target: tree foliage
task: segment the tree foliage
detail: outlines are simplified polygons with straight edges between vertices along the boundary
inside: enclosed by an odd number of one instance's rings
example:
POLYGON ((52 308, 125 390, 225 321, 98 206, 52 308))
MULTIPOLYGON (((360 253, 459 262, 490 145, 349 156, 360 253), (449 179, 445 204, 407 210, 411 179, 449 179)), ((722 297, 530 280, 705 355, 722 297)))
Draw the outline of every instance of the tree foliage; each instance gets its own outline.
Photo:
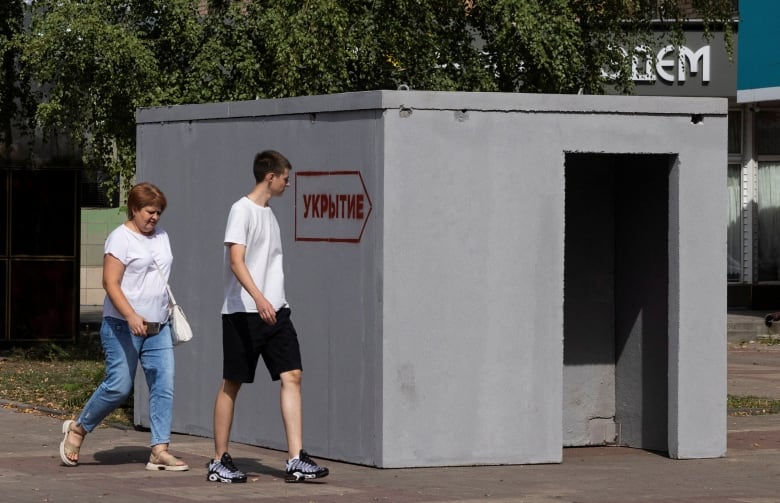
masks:
POLYGON ((111 178, 120 174, 127 185, 132 181, 135 161, 135 110, 140 107, 322 94, 406 87, 424 90, 570 93, 603 93, 608 87, 623 92, 631 92, 631 52, 623 49, 646 45, 661 33, 674 43, 682 43, 682 23, 694 7, 707 33, 715 27, 725 28, 729 42, 732 0, 417 0, 25 0, 6 0, 0 11, 0 48, 4 72, 0 78, 0 104, 5 117, 22 117, 22 95, 33 96, 38 105, 33 116, 43 132, 67 132, 82 151, 86 166, 102 169, 111 178), (24 8, 28 9, 30 23, 23 29, 21 21, 24 8), (33 92, 25 87, 27 81, 39 84, 33 92))
POLYGON ((20 49, 16 40, 23 31, 23 4, 19 2, 5 2, 0 5, 0 159, 15 159, 17 152, 13 151, 15 131, 29 131, 33 105, 30 100, 29 83, 19 74, 19 63, 20 49))
POLYGON ((28 31, 21 37, 23 77, 42 84, 36 94, 38 105, 35 118, 44 131, 66 133, 81 150, 86 167, 103 171, 108 179, 114 180, 120 175, 127 186, 131 183, 135 165, 135 111, 138 107, 183 102, 183 90, 180 82, 189 64, 190 54, 200 41, 196 31, 199 25, 189 0, 35 0, 31 6, 31 22, 28 31))

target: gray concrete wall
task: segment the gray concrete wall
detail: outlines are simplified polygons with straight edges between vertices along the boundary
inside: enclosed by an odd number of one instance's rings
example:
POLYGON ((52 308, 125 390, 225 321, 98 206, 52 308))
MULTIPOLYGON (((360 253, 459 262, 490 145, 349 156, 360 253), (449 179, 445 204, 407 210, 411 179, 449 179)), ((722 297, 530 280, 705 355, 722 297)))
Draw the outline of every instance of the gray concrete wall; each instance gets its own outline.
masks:
POLYGON ((563 201, 561 152, 544 152, 531 148, 526 138, 534 127, 516 114, 494 113, 480 95, 461 95, 426 110, 417 105, 409 116, 390 109, 386 115, 386 160, 384 174, 384 359, 383 393, 385 412, 383 457, 396 466, 459 463, 467 459, 474 463, 557 462, 561 455, 560 380, 563 253, 563 201), (555 156, 557 167, 543 158, 551 154, 555 156), (467 108, 467 118, 459 114, 467 108))
MULTIPOLYGON (((222 374, 221 344, 222 264, 224 228, 230 205, 254 186, 251 166, 255 152, 269 147, 284 152, 297 170, 360 170, 371 194, 378 194, 377 170, 364 167, 379 165, 380 124, 375 110, 313 115, 303 114, 275 117, 225 118, 229 112, 210 114, 213 107, 196 108, 209 120, 139 125, 138 179, 155 181, 165 192, 170 204, 161 223, 169 232, 175 257, 171 285, 192 321, 196 340, 176 349, 177 363, 175 430, 208 436, 212 435, 211 408, 222 374)), ((363 235, 362 245, 294 242, 294 186, 282 197, 271 202, 283 233, 287 291, 302 349, 305 374, 305 444, 310 451, 375 465, 373 435, 379 400, 376 392, 381 335, 376 298, 378 276, 373 269, 355 266, 381 263, 375 246, 381 226, 374 219, 363 235)), ((279 411, 278 384, 271 383, 261 362, 255 384, 244 386, 240 392, 232 437, 234 441, 286 449, 279 411)), ((140 115, 171 112, 179 109, 141 111, 140 115)), ((140 411, 144 411, 144 396, 139 397, 140 411)))
MULTIPOLYGON (((250 189, 253 153, 271 147, 288 155, 296 171, 359 171, 373 206, 359 243, 295 241, 295 197, 291 192, 272 203, 283 230, 288 291, 304 357, 304 443, 317 456, 386 467, 500 463, 560 462, 562 444, 589 445, 596 425, 605 431, 614 421, 615 360, 607 358, 616 336, 608 331, 597 339, 593 366, 563 356, 569 324, 564 316, 565 162, 567 153, 668 154, 677 160, 668 179, 668 319, 654 321, 667 327, 669 360, 667 448, 674 457, 711 457, 725 454, 725 204, 726 100, 381 91, 340 95, 139 110, 138 115, 138 179, 158 183, 170 200, 162 222, 170 233, 175 257, 172 286, 193 321, 197 340, 177 349, 176 431, 211 436, 212 404, 221 374, 220 330, 222 235, 229 205, 250 189), (605 382, 576 394, 572 379, 605 382), (693 126, 691 114, 703 114, 704 122, 693 126)), ((284 449, 277 388, 260 367, 256 384, 245 387, 239 396, 233 440, 284 449)), ((142 386, 136 388, 137 421, 143 425, 148 409, 142 386)), ((580 309, 592 301, 593 288, 571 290, 580 309)), ((621 310, 618 303, 593 320, 601 327, 621 310)), ((657 390, 628 383, 641 398, 657 390)), ((603 260, 603 275, 609 275, 610 261, 603 260)), ((577 239, 588 242, 584 230, 577 239)))
POLYGON ((726 174, 725 154, 720 147, 726 142, 727 126, 706 121, 684 137, 688 148, 681 151, 670 175, 669 216, 669 404, 669 451, 671 456, 682 459, 710 456, 725 452, 725 440, 704 431, 725 430, 726 386, 726 348, 725 320, 726 314, 725 277, 716 270, 725 263, 725 213, 726 187, 718 183, 726 174), (718 142, 715 148, 706 146, 708 142, 718 142), (693 403, 703 404, 698 410, 693 403))

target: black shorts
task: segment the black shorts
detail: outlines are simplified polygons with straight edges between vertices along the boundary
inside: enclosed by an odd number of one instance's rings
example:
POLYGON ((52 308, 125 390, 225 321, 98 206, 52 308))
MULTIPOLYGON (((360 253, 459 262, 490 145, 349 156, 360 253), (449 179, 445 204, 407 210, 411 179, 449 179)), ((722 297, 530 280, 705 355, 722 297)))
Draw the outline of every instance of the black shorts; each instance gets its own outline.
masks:
POLYGON ((289 308, 282 308, 276 314, 276 324, 268 325, 260 317, 258 313, 234 313, 222 315, 223 335, 223 379, 244 383, 254 383, 256 368, 261 354, 273 381, 279 380, 281 373, 293 370, 302 370, 300 350, 296 332, 290 317, 291 312, 289 308))

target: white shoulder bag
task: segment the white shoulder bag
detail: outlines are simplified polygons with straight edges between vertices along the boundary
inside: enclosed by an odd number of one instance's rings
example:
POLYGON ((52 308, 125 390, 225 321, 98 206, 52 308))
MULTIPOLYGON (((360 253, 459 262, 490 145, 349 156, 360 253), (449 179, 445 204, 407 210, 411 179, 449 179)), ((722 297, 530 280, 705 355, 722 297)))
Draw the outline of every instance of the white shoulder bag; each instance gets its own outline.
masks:
MULTIPOLYGON (((173 345, 175 346, 191 340, 193 335, 190 325, 184 312, 181 306, 177 304, 168 283, 166 281, 166 288, 169 298, 170 303, 169 310, 169 319, 171 323, 171 330, 173 345)), ((154 261, 159 273, 164 280, 160 267, 154 261)))

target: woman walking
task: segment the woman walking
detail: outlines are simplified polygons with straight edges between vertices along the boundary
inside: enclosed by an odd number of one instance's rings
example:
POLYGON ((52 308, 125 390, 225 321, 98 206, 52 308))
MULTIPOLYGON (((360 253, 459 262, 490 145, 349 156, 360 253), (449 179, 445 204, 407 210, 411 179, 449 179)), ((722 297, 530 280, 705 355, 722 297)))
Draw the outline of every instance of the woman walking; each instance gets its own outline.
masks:
POLYGON ((189 470, 188 464, 168 452, 174 399, 174 360, 173 347, 168 319, 169 303, 166 287, 173 259, 167 233, 156 225, 168 203, 162 191, 151 183, 140 183, 130 190, 127 205, 127 221, 112 231, 105 242, 103 268, 103 285, 106 291, 100 335, 105 357, 106 373, 103 381, 94 392, 76 420, 66 420, 62 427, 63 439, 60 445, 60 459, 65 466, 77 466, 79 459, 79 452, 86 435, 91 432, 111 413, 126 402, 132 390, 137 366, 140 360, 149 390, 149 402, 151 433, 151 454, 145 469, 182 471, 189 470))

